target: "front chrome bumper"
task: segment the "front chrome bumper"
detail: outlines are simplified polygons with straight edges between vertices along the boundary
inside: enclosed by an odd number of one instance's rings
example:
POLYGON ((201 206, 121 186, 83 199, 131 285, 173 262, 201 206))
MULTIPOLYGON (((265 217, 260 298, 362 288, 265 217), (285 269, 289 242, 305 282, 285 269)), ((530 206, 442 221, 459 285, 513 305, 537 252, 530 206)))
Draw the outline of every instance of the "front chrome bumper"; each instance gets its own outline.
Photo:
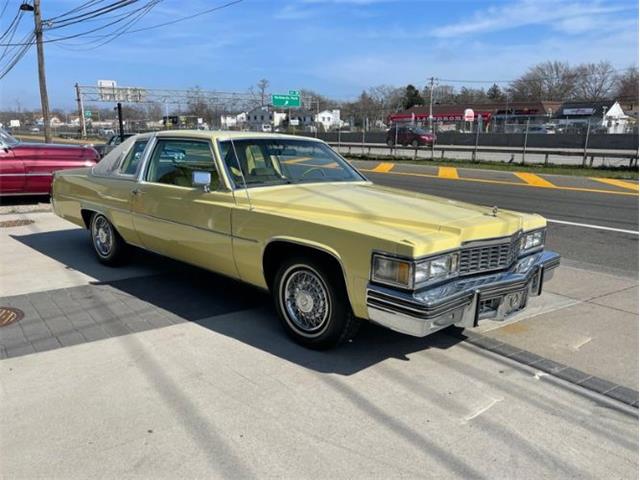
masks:
POLYGON ((543 251, 520 259, 508 270, 495 273, 458 278, 447 283, 412 292, 398 290, 370 283, 367 288, 367 304, 369 319, 376 323, 402 333, 420 337, 428 335, 448 326, 475 327, 481 319, 502 320, 526 307, 528 297, 541 295, 543 283, 551 278, 553 271, 560 263, 560 257, 556 252, 543 251))

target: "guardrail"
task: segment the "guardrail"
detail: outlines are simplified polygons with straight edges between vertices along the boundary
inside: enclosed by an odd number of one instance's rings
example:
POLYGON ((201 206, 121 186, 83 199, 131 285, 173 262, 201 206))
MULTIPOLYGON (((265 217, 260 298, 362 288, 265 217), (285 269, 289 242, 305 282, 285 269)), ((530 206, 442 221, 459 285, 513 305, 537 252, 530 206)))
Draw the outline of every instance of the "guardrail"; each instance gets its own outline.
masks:
POLYGON ((406 152, 413 153, 413 159, 436 159, 436 151, 442 160, 446 157, 446 152, 463 152, 471 154, 471 159, 478 162, 478 153, 499 153, 512 155, 510 162, 516 162, 515 155, 519 156, 519 163, 525 164, 527 155, 544 155, 544 164, 549 165, 549 156, 561 156, 580 157, 582 166, 587 166, 587 159, 591 159, 588 166, 592 166, 595 158, 628 159, 630 168, 638 165, 638 150, 621 150, 578 148, 550 148, 528 147, 510 147, 451 145, 436 144, 432 146, 421 146, 417 147, 396 145, 390 146, 380 143, 344 142, 327 142, 332 146, 342 151, 347 149, 347 155, 356 153, 355 150, 359 150, 362 155, 371 155, 382 152, 388 152, 387 156, 407 158, 406 152))

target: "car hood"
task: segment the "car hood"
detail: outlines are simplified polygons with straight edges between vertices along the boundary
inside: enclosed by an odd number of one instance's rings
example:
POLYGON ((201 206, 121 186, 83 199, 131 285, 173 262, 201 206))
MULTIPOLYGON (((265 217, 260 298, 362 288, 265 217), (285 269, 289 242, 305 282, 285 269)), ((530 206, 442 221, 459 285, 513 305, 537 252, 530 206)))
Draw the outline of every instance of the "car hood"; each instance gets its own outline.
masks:
POLYGON ((349 229, 397 241, 414 247, 422 254, 424 250, 454 248, 467 241, 508 236, 520 230, 529 230, 546 225, 545 219, 537 215, 519 213, 499 208, 495 212, 493 206, 479 206, 434 196, 376 185, 368 182, 352 183, 302 184, 250 189, 252 208, 268 210, 292 217, 298 217, 345 229, 349 229))

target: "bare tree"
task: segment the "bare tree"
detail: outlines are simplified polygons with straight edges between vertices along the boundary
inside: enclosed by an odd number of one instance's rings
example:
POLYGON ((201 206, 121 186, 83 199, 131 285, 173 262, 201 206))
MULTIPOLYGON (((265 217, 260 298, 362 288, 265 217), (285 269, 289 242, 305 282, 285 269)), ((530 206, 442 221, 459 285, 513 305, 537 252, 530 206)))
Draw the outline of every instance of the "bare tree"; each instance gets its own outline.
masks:
POLYGON ((576 89, 575 94, 577 98, 584 100, 601 100, 610 96, 616 83, 616 73, 614 68, 610 62, 606 61, 602 61, 598 63, 590 63, 579 65, 576 69, 576 89))
POLYGON ((516 100, 566 100, 575 96, 576 88, 576 72, 567 62, 549 61, 531 67, 526 73, 512 83, 509 88, 512 97, 516 100))
MULTIPOLYGON (((456 97, 455 87, 451 85, 439 85, 434 88, 434 103, 439 104, 446 104, 455 103, 455 95, 456 97)), ((427 98, 429 94, 428 87, 423 90, 423 96, 427 98)))
POLYGON ((634 99, 638 100, 639 84, 639 73, 637 67, 631 67, 622 74, 618 76, 615 87, 615 94, 617 98, 634 99))
POLYGON ((256 85, 257 88, 260 96, 260 106, 265 106, 266 92, 270 84, 268 80, 266 79, 261 79, 256 85))

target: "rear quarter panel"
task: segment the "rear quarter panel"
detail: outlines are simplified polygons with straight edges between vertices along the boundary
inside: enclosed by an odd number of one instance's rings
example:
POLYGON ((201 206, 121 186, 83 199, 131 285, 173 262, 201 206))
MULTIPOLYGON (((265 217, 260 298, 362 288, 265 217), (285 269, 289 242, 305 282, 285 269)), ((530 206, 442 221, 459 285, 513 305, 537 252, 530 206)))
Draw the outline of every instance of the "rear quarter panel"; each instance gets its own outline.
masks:
POLYGON ((84 209, 104 214, 110 221, 126 242, 135 245, 140 244, 133 225, 130 207, 131 190, 136 186, 135 180, 103 177, 91 175, 91 168, 83 168, 57 172, 53 183, 52 198, 55 213, 61 217, 81 226, 85 226, 81 211, 84 209))

